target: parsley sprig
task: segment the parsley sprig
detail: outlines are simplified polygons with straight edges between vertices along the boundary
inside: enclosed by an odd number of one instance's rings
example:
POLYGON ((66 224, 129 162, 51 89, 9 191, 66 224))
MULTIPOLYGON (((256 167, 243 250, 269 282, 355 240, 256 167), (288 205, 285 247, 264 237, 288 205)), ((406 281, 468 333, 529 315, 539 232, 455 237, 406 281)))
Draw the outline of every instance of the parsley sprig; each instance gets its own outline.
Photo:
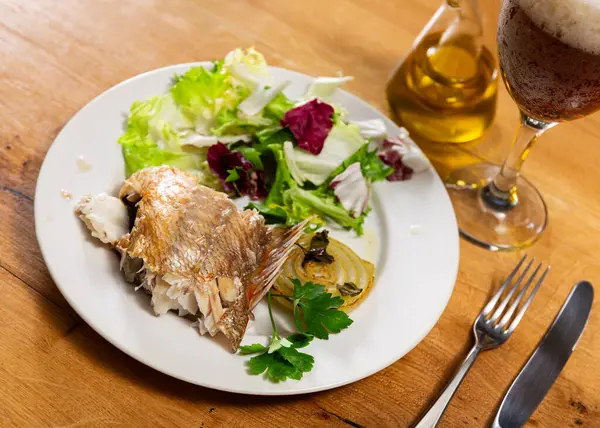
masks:
POLYGON ((312 370, 314 363, 314 356, 297 350, 306 347, 315 337, 322 339, 328 339, 330 333, 337 333, 351 325, 352 321, 347 314, 339 310, 344 301, 340 296, 333 297, 330 293, 325 292, 325 287, 311 282, 302 283, 297 279, 292 279, 294 290, 292 296, 288 296, 269 292, 267 296, 269 314, 273 330, 270 344, 267 348, 261 344, 254 344, 240 347, 240 355, 258 354, 248 361, 249 372, 255 376, 266 372, 267 378, 274 382, 282 381, 288 378, 298 380, 302 378, 303 374, 312 370), (279 336, 272 312, 271 296, 287 299, 292 303, 295 324, 300 332, 292 334, 286 338, 279 336))
POLYGON ((310 282, 302 283, 297 279, 290 279, 294 285, 294 291, 292 296, 276 295, 279 297, 285 298, 293 304, 293 311, 296 327, 302 332, 313 335, 318 338, 327 340, 329 337, 329 333, 337 333, 351 325, 353 321, 349 317, 345 312, 337 309, 344 304, 344 300, 338 296, 333 297, 330 293, 325 292, 325 287, 321 285, 310 282))

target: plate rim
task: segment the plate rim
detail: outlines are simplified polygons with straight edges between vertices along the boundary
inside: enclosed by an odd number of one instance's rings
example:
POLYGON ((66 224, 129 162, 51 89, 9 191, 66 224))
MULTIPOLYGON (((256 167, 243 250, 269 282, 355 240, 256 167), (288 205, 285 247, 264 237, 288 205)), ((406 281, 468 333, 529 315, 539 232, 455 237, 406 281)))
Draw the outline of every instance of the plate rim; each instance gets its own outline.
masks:
MULTIPOLYGON (((421 335, 410 344, 402 355, 393 357, 371 369, 363 372, 356 376, 349 376, 344 380, 318 386, 301 387, 293 390, 264 390, 258 391, 240 388, 218 387, 176 374, 167 367, 161 367, 146 359, 143 353, 134 352, 110 336, 99 323, 91 321, 83 310, 78 310, 78 305, 71 298, 56 279, 58 275, 53 266, 47 262, 48 258, 42 244, 41 232, 43 215, 39 210, 39 196, 40 178, 47 165, 47 157, 67 127, 77 116, 104 97, 135 80, 142 79, 149 75, 163 73, 173 69, 198 66, 206 66, 213 61, 194 61, 177 64, 172 64, 143 72, 119 82, 103 91, 77 110, 64 125, 54 139, 46 152, 36 180, 34 200, 34 220, 36 236, 42 257, 54 284, 71 307, 92 329, 113 346, 143 364, 157 371, 182 381, 210 389, 245 395, 278 396, 307 394, 336 388, 353 383, 368 377, 388 367, 403 358, 417 346, 431 331, 438 322, 447 307, 455 287, 458 274, 460 257, 460 243, 456 215, 451 203, 452 222, 455 227, 455 259, 452 263, 451 285, 443 299, 443 303, 421 335)), ((382 117, 391 120, 388 116, 372 105, 358 96, 341 88, 339 90, 382 117)), ((270 69, 281 70, 310 78, 311 76, 298 71, 276 66, 269 66, 270 69)), ((443 185, 443 181, 437 172, 432 168, 434 177, 443 185)), ((447 191, 444 196, 450 201, 447 191)))

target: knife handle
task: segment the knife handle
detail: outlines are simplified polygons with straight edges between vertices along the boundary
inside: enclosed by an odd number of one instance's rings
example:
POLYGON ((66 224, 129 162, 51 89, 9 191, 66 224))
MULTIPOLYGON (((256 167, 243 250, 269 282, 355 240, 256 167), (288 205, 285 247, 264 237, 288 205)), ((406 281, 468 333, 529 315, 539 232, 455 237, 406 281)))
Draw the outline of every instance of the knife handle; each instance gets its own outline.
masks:
POLYGON ((437 426, 450 401, 463 380, 465 376, 475 361, 482 349, 479 345, 475 345, 471 350, 451 380, 444 389, 436 401, 421 418, 414 428, 433 428, 437 426))

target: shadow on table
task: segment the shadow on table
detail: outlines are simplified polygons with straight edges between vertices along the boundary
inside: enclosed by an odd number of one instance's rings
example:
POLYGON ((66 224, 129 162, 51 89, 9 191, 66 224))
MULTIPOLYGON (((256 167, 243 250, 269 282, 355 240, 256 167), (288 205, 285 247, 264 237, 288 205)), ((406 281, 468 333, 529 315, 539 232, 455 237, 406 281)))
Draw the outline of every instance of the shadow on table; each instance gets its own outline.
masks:
POLYGON ((245 406, 262 405, 266 403, 279 404, 296 401, 301 397, 297 396, 255 396, 225 392, 199 386, 171 377, 143 364, 116 348, 97 333, 89 325, 82 321, 76 327, 77 333, 71 335, 69 339, 79 352, 89 359, 91 364, 110 371, 114 371, 130 382, 158 393, 194 403, 205 403, 213 407, 221 405, 236 405, 241 404, 245 406))

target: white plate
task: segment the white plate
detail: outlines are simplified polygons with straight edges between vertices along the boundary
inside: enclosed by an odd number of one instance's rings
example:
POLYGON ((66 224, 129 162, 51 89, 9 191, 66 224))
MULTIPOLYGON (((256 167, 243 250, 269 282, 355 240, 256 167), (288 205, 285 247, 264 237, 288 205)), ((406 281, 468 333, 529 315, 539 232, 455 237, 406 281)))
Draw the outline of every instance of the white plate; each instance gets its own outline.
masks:
MULTIPOLYGON (((124 179, 124 165, 117 139, 123 132, 124 119, 133 101, 146 98, 166 90, 173 75, 184 72, 195 63, 171 66, 136 76, 106 91, 78 112, 59 134, 47 154, 40 173, 35 194, 35 220, 39 244, 51 275, 68 302, 89 325, 118 348, 140 361, 171 376, 206 387, 241 393, 273 395, 295 394, 323 390, 346 384, 373 374, 398 360, 418 344, 438 320, 451 294, 458 267, 458 238, 456 221, 449 198, 441 181, 433 170, 416 175, 409 181, 376 183, 373 210, 366 223, 367 234, 359 240, 347 232, 335 232, 336 236, 349 243, 360 255, 376 263, 377 281, 368 299, 350 315, 355 321, 350 328, 326 341, 316 340, 306 350, 315 356, 315 368, 300 381, 291 380, 275 384, 260 377, 247 374, 244 362, 247 358, 229 353, 220 338, 201 337, 188 321, 170 314, 160 317, 153 316, 147 295, 134 290, 121 276, 116 255, 92 239, 80 220, 73 213, 74 204, 82 195, 107 191, 116 194, 124 179), (93 165, 90 171, 81 171, 76 161, 80 155, 93 165), (61 194, 61 188, 71 193, 74 197, 68 201, 61 194)), ((373 108, 353 95, 340 90, 333 100, 348 109, 351 119, 383 118, 391 135, 398 133, 398 127, 373 108)), ((264 302, 255 311, 256 319, 249 327, 243 343, 266 342, 271 330, 264 302)), ((272 67, 274 77, 293 81, 286 93, 291 96, 300 96, 311 79, 307 75, 272 67)), ((279 313, 278 317, 284 325, 290 325, 286 313, 279 313)))

